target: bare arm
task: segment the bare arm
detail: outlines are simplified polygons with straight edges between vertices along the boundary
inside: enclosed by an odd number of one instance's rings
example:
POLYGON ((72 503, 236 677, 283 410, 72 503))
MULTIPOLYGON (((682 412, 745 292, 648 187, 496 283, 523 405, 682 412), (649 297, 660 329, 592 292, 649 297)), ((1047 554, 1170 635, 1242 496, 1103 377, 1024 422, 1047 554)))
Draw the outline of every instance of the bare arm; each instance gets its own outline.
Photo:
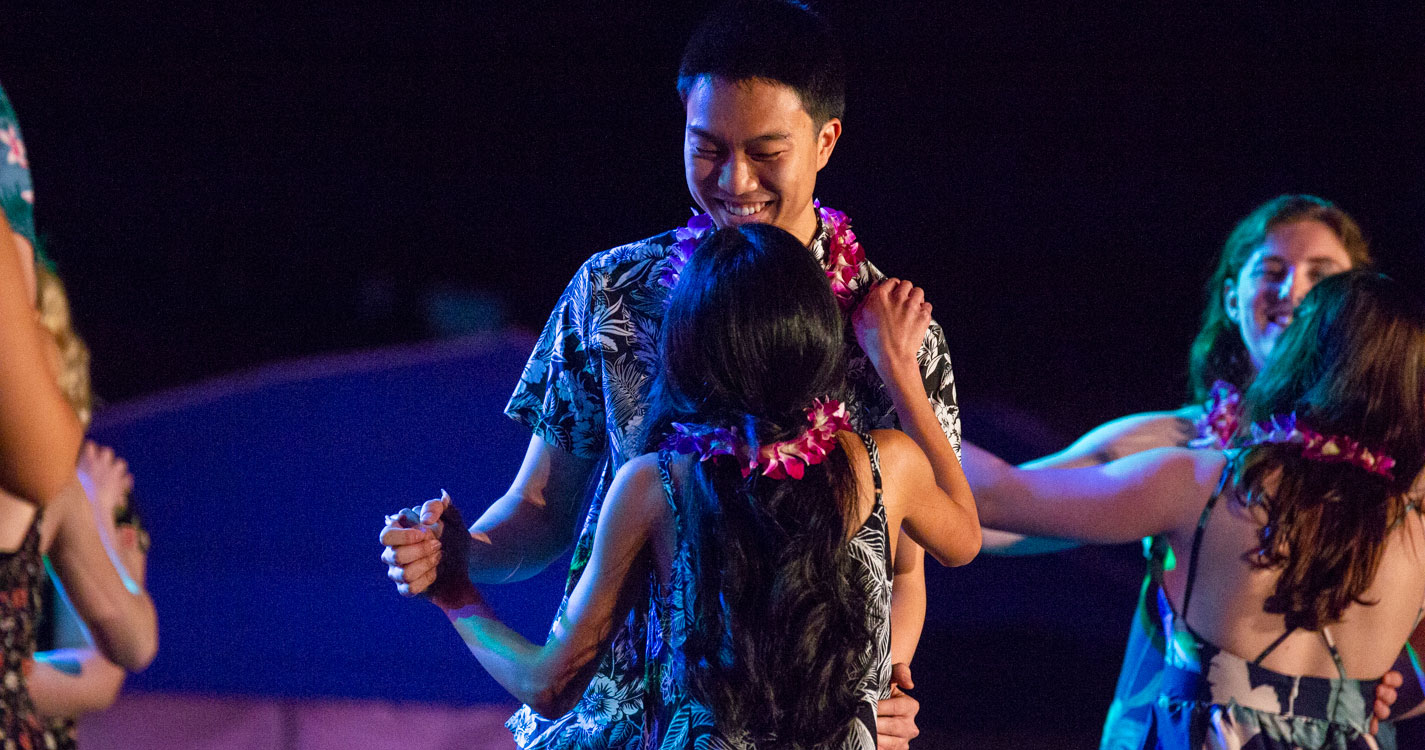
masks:
MULTIPOLYGON (((980 527, 974 498, 954 450, 944 432, 925 393, 922 375, 916 356, 931 320, 931 306, 924 302, 923 291, 904 281, 888 278, 870 292, 853 318, 857 338, 882 380, 898 414, 902 429, 916 445, 922 460, 927 460, 936 493, 926 497, 931 499, 948 498, 948 511, 944 519, 956 529, 951 538, 942 537, 931 553, 943 564, 960 565, 972 560, 980 546, 980 527)), ((911 537, 924 546, 927 540, 912 530, 911 537)), ((913 482, 918 476, 913 472, 907 477, 913 482)))
POLYGON ((523 580, 540 572, 567 549, 574 540, 586 490, 598 465, 597 461, 579 457, 536 436, 531 439, 524 461, 510 489, 490 506, 469 529, 474 541, 469 566, 471 578, 478 583, 493 583, 523 580))
MULTIPOLYGON (((1153 412, 1131 415, 1100 425, 1082 436, 1064 450, 1019 465, 1020 469, 1067 469, 1101 465, 1122 457, 1157 448, 1185 446, 1194 434, 1190 414, 1193 407, 1171 412, 1153 412)), ((994 501, 1004 488, 994 483, 1008 465, 1002 460, 982 448, 965 443, 962 455, 965 472, 978 498, 994 501)), ((1029 537, 1004 531, 987 529, 985 533, 985 549, 995 554, 1018 555, 1049 553, 1078 546, 1076 541, 1045 537, 1029 537)))
POLYGON ((990 479, 1002 491, 982 497, 980 512, 987 523, 1011 531, 1041 536, 1058 535, 1091 543, 1115 543, 1132 541, 1145 536, 1174 531, 1193 524, 1206 497, 1199 488, 1214 483, 1223 464, 1220 454, 1199 453, 1188 449, 1166 448, 1136 454, 1101 466, 1072 469, 1025 470, 1006 466, 990 479))
POLYGON ((132 529, 119 531, 114 528, 114 508, 107 496, 126 494, 129 480, 126 466, 109 451, 89 443, 81 457, 81 477, 87 481, 89 491, 76 479, 62 491, 52 510, 60 516, 49 555, 55 571, 76 613, 86 623, 100 652, 129 671, 140 671, 152 661, 157 649, 156 610, 143 586, 146 558, 132 529))
POLYGON ((47 650, 35 654, 34 667, 26 676, 26 686, 36 708, 42 715, 53 718, 70 717, 106 709, 113 703, 119 693, 126 675, 125 670, 109 661, 93 648, 47 650))
POLYGON ((64 399, 46 362, 42 336, 48 335, 37 323, 33 300, 26 290, 22 262, 33 263, 33 257, 22 259, 8 222, 0 215, 0 352, 5 353, 0 358, 0 487, 26 500, 42 505, 57 495, 72 478, 74 464, 83 434, 75 413, 64 399))
POLYGON ((924 550, 901 531, 893 566, 893 573, 891 613, 891 660, 893 664, 910 664, 914 656, 923 627, 927 604, 924 571, 924 550))
MULTIPOLYGON (((467 562, 468 576, 477 583, 504 583, 523 580, 540 572, 571 545, 586 490, 600 462, 583 458, 550 444, 537 435, 532 437, 519 473, 506 494, 494 502, 469 529, 473 544, 467 562)), ((423 526, 404 526, 388 521, 379 538, 385 548, 381 557, 388 565, 388 575, 404 596, 423 594, 435 580, 442 553, 435 534, 423 526)), ((444 506, 437 499, 412 512, 425 525, 439 519, 444 506)))
POLYGON ((537 646, 503 624, 467 580, 451 597, 438 602, 464 641, 485 669, 516 698, 546 716, 558 716, 572 709, 587 686, 599 659, 624 615, 631 608, 646 580, 649 536, 666 522, 667 507, 651 456, 630 462, 617 474, 600 516, 588 567, 571 594, 568 607, 554 625, 544 646, 537 646))

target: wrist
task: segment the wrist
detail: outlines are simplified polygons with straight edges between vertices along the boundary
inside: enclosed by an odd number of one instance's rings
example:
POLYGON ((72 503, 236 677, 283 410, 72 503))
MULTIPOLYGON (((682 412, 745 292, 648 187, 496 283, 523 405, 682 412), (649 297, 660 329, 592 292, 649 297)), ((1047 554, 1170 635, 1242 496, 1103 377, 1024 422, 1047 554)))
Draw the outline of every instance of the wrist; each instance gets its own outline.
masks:
POLYGON ((430 600, 441 608, 451 620, 468 615, 472 608, 483 607, 483 600, 473 583, 467 579, 441 587, 439 592, 431 592, 430 600))
POLYGON ((918 360, 913 355, 903 357, 887 359, 883 364, 881 373, 882 379, 888 386, 919 389, 923 388, 922 376, 918 360))

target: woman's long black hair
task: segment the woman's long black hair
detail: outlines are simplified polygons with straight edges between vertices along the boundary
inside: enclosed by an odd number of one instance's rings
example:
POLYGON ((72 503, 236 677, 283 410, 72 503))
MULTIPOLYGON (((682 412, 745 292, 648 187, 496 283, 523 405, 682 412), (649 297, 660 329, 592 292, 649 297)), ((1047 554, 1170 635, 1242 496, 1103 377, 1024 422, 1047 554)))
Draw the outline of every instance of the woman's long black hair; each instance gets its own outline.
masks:
MULTIPOLYGON (((867 619, 869 601, 847 547, 851 525, 859 515, 855 478, 845 450, 832 450, 822 463, 808 467, 802 480, 774 480, 754 472, 744 480, 738 460, 726 456, 692 464, 675 497, 691 552, 691 629, 684 644, 689 689, 712 710, 722 731, 744 732, 761 747, 813 748, 844 735, 860 700, 854 684, 868 662, 872 631, 867 619)), ((645 449, 656 450, 674 422, 726 425, 751 446, 798 436, 807 426, 805 411, 814 398, 843 395, 843 318, 821 267, 798 240, 776 227, 755 224, 717 231, 702 242, 682 272, 661 332, 663 370, 655 382, 645 433, 645 449)))

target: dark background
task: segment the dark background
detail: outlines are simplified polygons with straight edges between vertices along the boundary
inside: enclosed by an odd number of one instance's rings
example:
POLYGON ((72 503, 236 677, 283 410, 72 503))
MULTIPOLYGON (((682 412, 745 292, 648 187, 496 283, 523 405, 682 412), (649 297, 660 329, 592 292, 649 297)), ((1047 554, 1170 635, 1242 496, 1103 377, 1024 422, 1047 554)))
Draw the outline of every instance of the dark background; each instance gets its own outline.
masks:
MULTIPOLYGON (((680 171, 681 113, 672 85, 682 43, 709 3, 483 3, 457 11, 368 2, 327 10, 298 3, 269 6, 96 10, 71 2, 12 12, 0 28, 0 75, 22 120, 36 183, 38 224, 71 289, 81 331, 94 346, 97 389, 111 402, 277 358, 417 339, 438 333, 430 312, 450 303, 536 329, 578 263, 592 253, 681 223, 690 204, 680 171)), ((1425 264, 1425 147, 1420 136, 1425 104, 1419 8, 1340 3, 1244 3, 1183 9, 1010 2, 988 8, 833 2, 822 4, 842 35, 851 75, 845 134, 819 185, 819 197, 850 214, 874 262, 927 287, 952 345, 965 408, 995 400, 1037 414, 1067 436, 1114 415, 1178 403, 1210 261, 1234 222, 1257 204, 1281 192, 1312 192, 1336 201, 1358 218, 1388 269, 1418 279, 1425 264)))
MULTIPOLYGON (((677 226, 690 206, 680 167, 682 115, 672 83, 683 40, 709 4, 560 2, 480 4, 456 10, 362 1, 328 9, 298 5, 134 10, 58 2, 8 12, 0 30, 0 76, 22 121, 36 185, 38 225, 70 288, 79 329, 93 347, 96 388, 112 403, 279 359, 517 326, 536 330, 576 266, 591 253, 677 226)), ((1386 270, 1417 282, 1425 278, 1425 146, 1420 135, 1425 96, 1418 6, 1248 2, 1186 8, 1012 2, 948 8, 909 3, 822 3, 842 35, 851 75, 845 131, 817 195, 850 214, 873 262, 926 287, 952 347, 968 435, 1021 460, 1122 413, 1178 405, 1212 259, 1233 224, 1256 205, 1282 192, 1311 192, 1337 201, 1361 222, 1386 270)), ((1023 715, 1091 743, 1108 697, 1140 570, 1134 549, 1115 548, 1031 561, 981 560, 971 571, 931 575, 932 614, 917 665, 921 695, 956 697, 921 714, 923 727, 1013 727, 1023 715)), ((196 679, 175 661, 172 639, 139 687, 269 690, 217 667, 196 679)), ((162 443, 146 438, 123 447, 141 478, 162 475, 162 443)), ((318 444, 327 431, 276 432, 309 453, 359 465, 361 459, 318 444)), ((450 433, 442 471, 458 475, 469 435, 450 433)), ((220 419, 216 444, 244 445, 254 437, 220 419)), ((518 355, 480 376, 514 385, 518 355)), ((158 575, 203 577, 176 558, 153 566, 158 575)), ((333 692, 295 670, 291 694, 333 692)), ((362 568, 372 596, 389 596, 384 579, 362 568)), ((235 414, 265 415, 278 409, 237 400, 235 414)), ((235 496, 245 491, 246 464, 229 467, 235 496)), ((410 465, 412 487, 433 471, 423 463, 410 465)), ((254 564, 264 571, 283 562, 275 550, 254 564)), ((193 519, 164 513, 176 533, 193 519)), ((403 628, 403 613, 370 626, 403 628)), ((173 427, 175 451, 194 433, 173 427)), ((479 481, 504 482, 504 463, 479 481)), ((253 548, 236 537, 231 557, 253 548)), ((353 494, 378 478, 344 484, 353 494)), ((388 694, 377 682, 353 689, 388 694)))

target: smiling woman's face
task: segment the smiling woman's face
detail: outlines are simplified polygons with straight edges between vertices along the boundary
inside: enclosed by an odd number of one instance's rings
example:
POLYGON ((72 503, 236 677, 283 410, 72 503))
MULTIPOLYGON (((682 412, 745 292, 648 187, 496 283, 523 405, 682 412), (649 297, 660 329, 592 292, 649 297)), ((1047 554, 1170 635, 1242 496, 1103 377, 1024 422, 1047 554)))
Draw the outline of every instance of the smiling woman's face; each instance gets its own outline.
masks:
POLYGON ((1223 301, 1228 316, 1238 325, 1240 335, 1255 369, 1260 371, 1268 360, 1280 335, 1290 323, 1295 309, 1313 286, 1328 276, 1351 269, 1352 263, 1344 244, 1328 225, 1312 219, 1303 219, 1278 226, 1268 233, 1265 242, 1252 253, 1237 276, 1224 282, 1223 301))

